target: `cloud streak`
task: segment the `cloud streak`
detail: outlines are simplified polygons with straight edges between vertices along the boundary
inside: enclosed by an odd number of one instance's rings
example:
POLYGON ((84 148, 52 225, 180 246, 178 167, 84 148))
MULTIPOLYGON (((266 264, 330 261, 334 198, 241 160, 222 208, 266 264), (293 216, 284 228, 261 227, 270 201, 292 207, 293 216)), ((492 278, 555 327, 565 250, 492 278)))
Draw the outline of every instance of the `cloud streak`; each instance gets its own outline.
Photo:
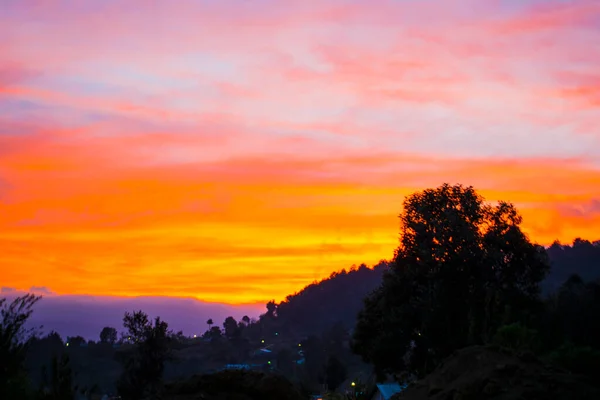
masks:
POLYGON ((392 256, 397 239, 397 216, 404 195, 444 182, 472 184, 490 200, 513 200, 523 213, 528 234, 541 243, 593 236, 600 221, 596 205, 600 192, 600 96, 597 66, 600 61, 600 10, 596 1, 395 1, 366 2, 334 0, 314 2, 260 0, 255 2, 186 2, 174 7, 164 2, 80 2, 78 6, 30 1, 11 2, 0 17, 0 59, 0 248, 0 269, 9 272, 2 284, 13 287, 45 286, 60 294, 191 296, 208 301, 243 303, 279 299, 336 269, 392 256))

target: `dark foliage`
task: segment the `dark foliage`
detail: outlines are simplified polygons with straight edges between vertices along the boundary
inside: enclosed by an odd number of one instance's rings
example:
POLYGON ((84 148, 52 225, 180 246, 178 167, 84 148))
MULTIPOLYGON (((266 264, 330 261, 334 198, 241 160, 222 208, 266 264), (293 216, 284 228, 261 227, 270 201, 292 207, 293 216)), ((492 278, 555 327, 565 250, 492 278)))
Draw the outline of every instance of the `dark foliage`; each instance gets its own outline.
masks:
POLYGON ((321 333, 339 321, 347 329, 352 328, 356 321, 356 316, 362 305, 362 299, 380 285, 383 273, 387 269, 388 263, 381 262, 372 269, 363 264, 357 268, 353 267, 350 271, 343 270, 339 272, 335 272, 325 279, 307 286, 299 292, 289 296, 282 302, 277 305, 271 302, 271 309, 266 315, 277 315, 277 322, 283 331, 287 330, 308 335, 321 333))
POLYGON ((565 245, 558 242, 553 243, 547 250, 551 263, 551 270, 548 276, 544 281, 542 285, 543 292, 548 294, 554 292, 572 275, 578 275, 583 281, 588 282, 595 281, 600 279, 600 241, 591 242, 587 240, 579 239, 575 239, 572 245, 565 245))
POLYGON ((230 339, 237 337, 240 335, 240 330, 237 322, 233 317, 229 316, 225 320, 223 324, 224 332, 226 337, 230 339))
POLYGON ((208 338, 206 339, 216 340, 220 339, 223 335, 223 333, 221 329, 217 326, 214 326, 209 329, 211 330, 206 331, 203 337, 208 338))
MULTIPOLYGON (((363 299, 381 286, 383 273, 389 269, 389 263, 382 261, 372 269, 364 265, 360 267, 333 273, 327 278, 307 286, 299 292, 289 296, 282 303, 269 302, 263 320, 272 322, 273 329, 284 331, 293 331, 304 335, 320 334, 337 322, 342 322, 345 328, 355 327, 357 314, 364 306, 363 299)), ((593 242, 578 239, 571 245, 554 244, 546 250, 551 267, 550 271, 540 285, 546 294, 554 293, 570 275, 580 272, 585 282, 600 279, 600 241, 593 242)), ((538 247, 541 253, 542 248, 538 247)))
POLYGON ((72 337, 68 337, 67 339, 67 343, 69 346, 76 347, 81 347, 81 346, 86 344, 87 343, 85 339, 81 336, 76 336, 72 337))
POLYGON ((33 311, 33 306, 42 298, 31 294, 16 298, 11 303, 4 299, 0 299, 0 399, 14 399, 18 398, 28 391, 29 382, 25 365, 25 361, 27 348, 35 334, 33 330, 25 328, 25 326, 33 311))
POLYGON ((132 313, 126 313, 123 319, 123 325, 127 330, 128 337, 131 341, 136 342, 143 342, 146 338, 152 328, 150 322, 148 315, 140 310, 132 313))
POLYGON ((496 206, 489 205, 470 187, 444 185, 438 188, 416 193, 405 199, 401 220, 400 244, 389 272, 384 277, 382 286, 366 299, 364 309, 360 314, 354 336, 354 350, 367 361, 373 363, 379 374, 407 369, 419 375, 424 374, 456 349, 488 341, 501 325, 513 322, 527 322, 538 305, 538 285, 549 269, 544 249, 531 243, 520 229, 521 218, 511 204, 501 202, 496 206))
POLYGON ((100 333, 100 339, 101 343, 108 343, 112 344, 116 343, 117 339, 117 331, 115 328, 111 327, 104 327, 100 333))
POLYGON ((60 357, 56 356, 52 357, 51 365, 49 373, 46 369, 44 369, 43 376, 43 386, 38 397, 41 400, 73 400, 75 396, 75 389, 73 381, 73 374, 70 365, 69 355, 63 353, 60 357))
POLYGON ((580 277, 574 275, 563 284, 558 291, 546 299, 545 306, 545 312, 538 328, 545 350, 552 350, 566 343, 571 343, 577 346, 590 346, 600 350, 600 321, 598 317, 600 313, 600 284, 596 282, 584 283, 580 277))
POLYGON ((199 399, 212 400, 252 400, 256 399, 267 400, 299 400, 304 398, 294 386, 284 378, 280 376, 251 371, 224 371, 216 374, 197 376, 185 381, 167 385, 166 389, 165 398, 177 400, 199 399))
POLYGON ((394 396, 392 400, 445 400, 450 399, 473 400, 521 400, 525 399, 562 400, 566 399, 593 400, 600 398, 600 389, 592 385, 593 382, 584 377, 545 365, 534 357, 524 354, 520 356, 491 347, 475 346, 459 350, 449 357, 434 371, 424 379, 410 386, 402 393, 394 396))
POLYGON ((137 311, 132 314, 126 312, 123 322, 124 327, 128 329, 128 334, 135 343, 134 351, 125 361, 124 372, 117 385, 119 392, 125 400, 157 399, 161 398, 163 386, 162 381, 165 363, 168 357, 170 333, 168 329, 168 324, 157 317, 152 324, 146 314, 141 311, 137 311))
POLYGON ((44 378, 43 371, 47 371, 52 367, 51 363, 54 358, 62 356, 65 351, 65 344, 59 334, 55 332, 52 332, 43 337, 37 338, 30 340, 26 354, 25 365, 28 371, 32 385, 36 388, 44 384, 44 378))

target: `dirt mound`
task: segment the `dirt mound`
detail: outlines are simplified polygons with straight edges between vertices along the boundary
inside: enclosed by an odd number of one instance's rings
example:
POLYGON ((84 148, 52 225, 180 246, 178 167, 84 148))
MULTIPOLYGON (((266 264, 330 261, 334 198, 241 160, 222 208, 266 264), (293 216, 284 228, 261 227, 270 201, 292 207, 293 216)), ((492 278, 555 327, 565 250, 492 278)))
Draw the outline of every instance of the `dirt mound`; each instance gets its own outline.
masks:
POLYGON ((199 376, 195 376, 186 381, 170 384, 166 386, 165 400, 278 400, 282 399, 299 400, 304 399, 290 382, 282 376, 252 371, 234 370, 199 376))
POLYGON ((424 379, 413 384, 403 392, 392 398, 396 400, 529 400, 600 399, 600 389, 594 386, 584 377, 545 365, 530 353, 517 355, 491 347, 474 346, 457 351, 424 379))

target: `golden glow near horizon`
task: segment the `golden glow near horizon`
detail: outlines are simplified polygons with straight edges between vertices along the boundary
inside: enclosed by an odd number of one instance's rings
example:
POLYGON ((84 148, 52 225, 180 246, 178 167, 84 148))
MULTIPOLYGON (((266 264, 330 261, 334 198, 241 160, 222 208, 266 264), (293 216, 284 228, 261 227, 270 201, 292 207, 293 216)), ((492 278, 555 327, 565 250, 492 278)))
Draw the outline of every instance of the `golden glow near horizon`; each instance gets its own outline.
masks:
POLYGON ((513 201, 524 217, 524 228, 533 240, 543 244, 577 238, 600 239, 600 83, 596 69, 600 59, 584 43, 600 42, 600 32, 588 17, 600 13, 600 2, 587 1, 503 4, 489 0, 463 0, 478 7, 462 9, 444 1, 433 15, 426 2, 381 2, 380 6, 364 5, 343 6, 334 1, 261 4, 244 7, 227 0, 213 5, 91 5, 87 9, 14 2, 0 17, 0 35, 12 39, 0 45, 0 285, 23 289, 42 285, 59 294, 146 295, 182 296, 235 304, 278 300, 341 268, 391 258, 398 239, 398 216, 405 195, 446 182, 472 185, 490 201, 513 201), (158 28, 152 15, 167 21, 158 28))

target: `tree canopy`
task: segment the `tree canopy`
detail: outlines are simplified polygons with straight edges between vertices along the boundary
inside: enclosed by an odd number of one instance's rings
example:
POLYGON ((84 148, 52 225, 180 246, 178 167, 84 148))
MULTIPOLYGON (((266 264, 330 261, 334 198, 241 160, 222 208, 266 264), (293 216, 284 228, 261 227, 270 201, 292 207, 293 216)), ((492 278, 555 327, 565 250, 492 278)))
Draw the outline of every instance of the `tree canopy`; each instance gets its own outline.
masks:
POLYGON ((123 374, 118 383, 119 392, 127 398, 134 400, 146 398, 159 398, 162 390, 162 381, 165 364, 169 353, 169 343, 171 334, 167 323, 156 317, 153 324, 146 313, 140 311, 132 313, 125 313, 123 324, 128 331, 129 336, 135 341, 136 347, 134 353, 125 363, 123 374))
POLYGON ((539 283, 550 268, 543 247, 532 244, 520 228, 522 219, 512 204, 503 202, 493 205, 488 203, 471 187, 443 185, 437 188, 421 191, 405 198, 401 215, 400 242, 389 270, 384 275, 382 285, 366 298, 353 336, 353 350, 367 362, 372 362, 379 374, 407 370, 420 375, 431 369, 437 362, 459 348, 488 341, 501 325, 530 318, 529 312, 538 304, 539 283))
POLYGON ((100 335, 100 341, 103 343, 107 343, 114 344, 117 340, 117 330, 113 327, 104 327, 101 332, 100 335))

